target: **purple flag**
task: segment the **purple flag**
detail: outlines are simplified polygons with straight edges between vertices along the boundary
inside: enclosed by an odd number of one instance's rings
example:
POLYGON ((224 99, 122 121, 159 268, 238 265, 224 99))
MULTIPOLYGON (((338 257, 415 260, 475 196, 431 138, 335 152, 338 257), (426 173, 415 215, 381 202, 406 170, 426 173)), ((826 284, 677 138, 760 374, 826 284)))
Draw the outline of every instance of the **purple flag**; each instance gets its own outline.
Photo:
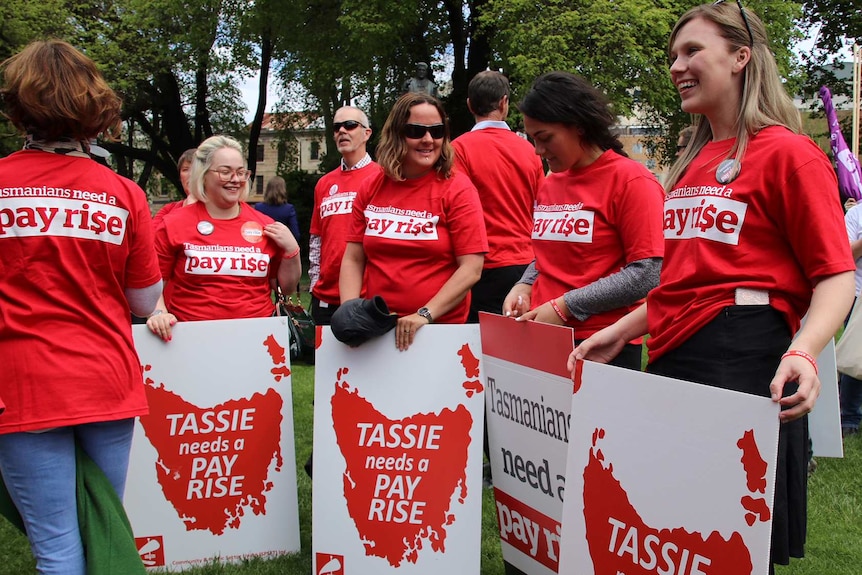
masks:
POLYGON ((836 160, 839 189, 844 196, 854 198, 858 201, 862 199, 862 170, 857 159, 848 147, 841 132, 836 112, 832 103, 831 91, 824 85, 820 90, 820 96, 823 102, 830 130, 831 149, 836 160))

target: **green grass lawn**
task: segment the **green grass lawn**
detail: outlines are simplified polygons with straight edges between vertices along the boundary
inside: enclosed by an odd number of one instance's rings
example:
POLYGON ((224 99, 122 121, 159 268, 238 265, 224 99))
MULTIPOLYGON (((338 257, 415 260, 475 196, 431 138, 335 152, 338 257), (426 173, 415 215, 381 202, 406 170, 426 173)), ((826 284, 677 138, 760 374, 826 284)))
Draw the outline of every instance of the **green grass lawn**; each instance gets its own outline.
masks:
MULTIPOLYGON (((777 569, 777 575, 859 575, 862 571, 862 435, 855 435, 845 442, 846 457, 842 460, 818 459, 817 471, 810 480, 809 535, 806 559, 794 561, 790 567, 777 569)), ((312 571, 311 552, 311 482, 301 468, 311 452, 312 432, 313 367, 298 365, 293 370, 293 396, 295 420, 297 468, 302 551, 298 554, 266 561, 257 559, 238 564, 226 565, 214 564, 184 572, 195 575, 310 575, 312 571)), ((25 538, 0 517, 0 575, 27 575, 35 572, 34 563, 25 538)), ((485 490, 483 504, 483 532, 481 556, 481 575, 504 575, 491 490, 485 490)))

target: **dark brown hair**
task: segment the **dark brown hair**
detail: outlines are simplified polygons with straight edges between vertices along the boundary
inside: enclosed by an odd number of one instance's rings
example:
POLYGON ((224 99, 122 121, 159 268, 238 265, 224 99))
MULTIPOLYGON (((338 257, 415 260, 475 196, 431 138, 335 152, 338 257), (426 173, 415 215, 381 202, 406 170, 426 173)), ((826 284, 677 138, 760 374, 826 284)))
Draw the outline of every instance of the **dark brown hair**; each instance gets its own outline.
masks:
POLYGON ((121 100, 108 85, 92 60, 66 42, 54 39, 32 42, 19 52, 2 63, 4 85, 0 91, 5 107, 5 115, 19 130, 49 141, 64 137, 87 141, 104 132, 109 139, 115 139, 120 135, 121 123, 120 114, 121 100))

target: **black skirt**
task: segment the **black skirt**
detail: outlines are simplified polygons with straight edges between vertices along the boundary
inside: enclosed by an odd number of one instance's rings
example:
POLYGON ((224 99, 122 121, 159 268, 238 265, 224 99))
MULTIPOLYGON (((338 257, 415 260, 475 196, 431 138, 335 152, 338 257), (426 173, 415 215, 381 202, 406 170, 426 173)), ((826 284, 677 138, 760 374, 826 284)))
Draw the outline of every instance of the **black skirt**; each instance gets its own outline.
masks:
MULTIPOLYGON (((791 333, 782 315, 768 306, 731 306, 723 309, 718 316, 678 347, 648 365, 647 372, 770 398, 769 384, 774 376, 782 355, 787 349, 791 340, 791 333)), ((809 454, 808 416, 780 425, 773 514, 771 559, 773 563, 787 565, 790 557, 803 558, 807 524, 807 474, 809 454)), ((784 389, 784 396, 792 395, 797 387, 789 382, 784 389)))

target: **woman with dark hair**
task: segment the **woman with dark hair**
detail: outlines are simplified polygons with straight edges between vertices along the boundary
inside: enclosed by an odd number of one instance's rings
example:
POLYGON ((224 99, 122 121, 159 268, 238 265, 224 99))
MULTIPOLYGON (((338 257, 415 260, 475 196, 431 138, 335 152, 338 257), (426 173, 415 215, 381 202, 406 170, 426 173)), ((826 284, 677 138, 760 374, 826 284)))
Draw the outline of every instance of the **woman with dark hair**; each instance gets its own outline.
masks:
MULTIPOLYGON (((604 95, 581 77, 565 72, 551 72, 538 78, 519 106, 524 118, 525 130, 534 142, 536 152, 547 162, 551 172, 539 189, 534 212, 533 247, 536 258, 505 299, 503 313, 517 318, 572 326, 578 342, 611 324, 637 306, 659 279, 663 251, 662 220, 663 191, 654 176, 643 166, 627 157, 619 140, 611 131, 615 118, 604 95)), ((634 338, 615 362, 621 366, 640 370, 642 338, 634 338)))
POLYGON ((177 162, 177 167, 182 189, 186 197, 184 199, 166 204, 153 216, 153 225, 158 226, 166 216, 178 208, 184 207, 196 201, 194 197, 190 195, 189 182, 190 171, 196 148, 191 148, 183 152, 177 162))
POLYGON ((341 303, 359 297, 363 291, 370 296, 380 295, 399 317, 396 329, 396 346, 401 350, 407 349, 420 328, 430 323, 465 323, 469 309, 469 290, 481 275, 484 255, 488 248, 481 206, 476 189, 466 176, 453 172, 454 152, 449 140, 449 124, 441 103, 431 95, 410 92, 399 98, 386 120, 377 152, 382 171, 363 182, 353 203, 353 224, 342 263, 339 283, 341 303))
POLYGON ((799 114, 782 84, 762 20, 737 2, 698 5, 683 14, 669 38, 670 76, 680 95, 684 112, 695 115, 693 138, 672 167, 666 185, 665 223, 666 255, 660 284, 648 295, 646 304, 579 345, 568 359, 572 370, 577 359, 608 360, 630 339, 650 332, 648 372, 770 398, 781 406, 773 511, 771 561, 786 565, 791 557, 803 557, 806 532, 807 480, 809 439, 806 414, 810 412, 821 389, 815 359, 839 328, 854 298, 854 265, 836 197, 837 179, 826 155, 802 132, 799 114), (807 313, 806 324, 800 328, 800 318, 807 313))
POLYGON ((121 132, 120 101, 92 61, 65 41, 35 41, 3 63, 2 97, 8 119, 27 136, 24 149, 0 160, 0 213, 0 259, 0 394, 7 407, 0 417, 0 471, 11 498, 21 515, 40 574, 84 575, 88 571, 79 526, 76 499, 76 449, 82 450, 99 467, 120 499, 124 491, 135 418, 148 412, 138 355, 135 350, 129 314, 145 316, 152 311, 162 290, 146 196, 138 186, 89 158, 91 142, 100 134, 115 138, 121 132))
POLYGON ((300 239, 300 233, 296 211, 293 205, 288 202, 288 195, 285 180, 279 176, 275 176, 268 181, 264 193, 264 201, 255 204, 254 208, 270 217, 274 220, 282 223, 288 227, 297 241, 300 239))

